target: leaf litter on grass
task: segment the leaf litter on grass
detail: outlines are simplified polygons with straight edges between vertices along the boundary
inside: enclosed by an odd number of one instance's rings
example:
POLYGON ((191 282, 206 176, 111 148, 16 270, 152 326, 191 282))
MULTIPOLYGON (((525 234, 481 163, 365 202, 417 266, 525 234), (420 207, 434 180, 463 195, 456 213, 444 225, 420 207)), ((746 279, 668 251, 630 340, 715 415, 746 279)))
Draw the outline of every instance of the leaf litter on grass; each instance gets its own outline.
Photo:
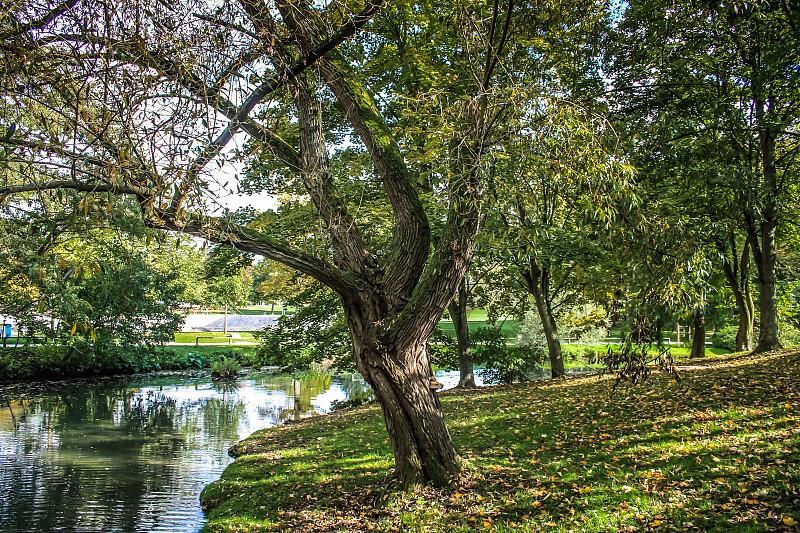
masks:
POLYGON ((613 398, 609 394, 613 379, 597 376, 508 385, 442 393, 442 400, 453 439, 468 467, 452 489, 425 488, 404 493, 390 479, 392 456, 378 407, 363 407, 259 432, 234 447, 240 458, 203 494, 212 509, 206 531, 457 531, 796 531, 800 518, 800 388, 797 373, 800 351, 784 351, 767 354, 693 361, 681 369, 682 383, 655 372, 644 384, 619 386, 613 398))

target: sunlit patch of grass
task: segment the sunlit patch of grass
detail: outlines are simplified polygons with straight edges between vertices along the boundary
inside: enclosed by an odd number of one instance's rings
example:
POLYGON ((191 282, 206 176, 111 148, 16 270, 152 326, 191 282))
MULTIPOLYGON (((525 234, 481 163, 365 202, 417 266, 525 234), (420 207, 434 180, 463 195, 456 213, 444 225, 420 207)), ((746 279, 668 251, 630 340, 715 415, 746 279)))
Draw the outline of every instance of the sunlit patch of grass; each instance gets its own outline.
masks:
POLYGON ((426 488, 411 492, 401 492, 389 477, 392 459, 379 407, 369 406, 262 431, 237 446, 237 453, 245 453, 202 496, 213 508, 206 531, 257 531, 427 531, 431 532, 636 531, 736 531, 791 530, 800 520, 800 397, 796 372, 800 358, 798 351, 778 354, 710 359, 682 371, 682 383, 657 374, 643 385, 622 387, 611 397, 611 377, 591 377, 492 387, 441 395, 452 437, 468 466, 457 487, 445 490, 426 488))

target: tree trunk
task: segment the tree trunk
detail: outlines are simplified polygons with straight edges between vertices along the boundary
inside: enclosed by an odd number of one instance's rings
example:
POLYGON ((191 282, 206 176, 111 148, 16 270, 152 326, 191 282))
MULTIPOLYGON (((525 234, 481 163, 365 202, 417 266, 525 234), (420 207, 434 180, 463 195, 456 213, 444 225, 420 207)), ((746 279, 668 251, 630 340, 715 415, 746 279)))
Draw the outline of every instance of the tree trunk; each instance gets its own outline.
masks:
POLYGON ((690 356, 690 358, 699 358, 705 356, 705 307, 699 307, 694 310, 693 316, 692 341, 690 356))
POLYGON ((548 271, 533 263, 528 272, 522 273, 529 291, 534 297, 536 308, 542 324, 545 337, 547 342, 549 359, 551 366, 551 378, 562 377, 565 373, 561 345, 558 334, 556 322, 552 312, 552 305, 549 298, 549 292, 548 271))
POLYGON ((475 387, 474 374, 474 362, 472 357, 467 316, 467 297, 466 282, 462 281, 458 293, 451 302, 448 308, 453 321, 457 342, 460 376, 458 387, 471 388, 475 387))
POLYGON ((766 221, 762 223, 762 242, 761 259, 758 263, 759 301, 760 321, 758 342, 755 351, 762 352, 780 348, 777 297, 777 285, 775 268, 777 263, 776 238, 776 224, 766 221))
MULTIPOLYGON (((751 243, 758 272, 760 325, 758 342, 755 351, 762 352, 780 348, 778 315, 776 274, 777 256, 777 229, 779 220, 778 191, 776 164, 776 126, 770 122, 770 101, 763 96, 769 93, 760 82, 754 84, 756 120, 759 131, 759 143, 761 152, 764 196, 764 204, 761 210, 760 231, 760 248, 757 241, 751 243)), ((761 80, 760 72, 756 72, 755 80, 761 80)))
MULTIPOLYGON (((738 315, 738 328, 736 336, 736 351, 752 350, 752 337, 754 321, 754 312, 752 299, 749 289, 749 275, 750 243, 746 241, 740 257, 737 251, 735 236, 731 234, 729 246, 732 257, 731 261, 726 257, 723 261, 723 270, 734 297, 738 315)), ((720 251, 727 256, 726 246, 720 244, 720 251)))
POLYGON ((734 294, 735 300, 739 317, 739 321, 735 341, 737 351, 752 350, 752 338, 754 319, 752 305, 752 299, 750 299, 750 306, 748 306, 745 294, 734 294))
POLYGON ((744 303, 747 311, 748 319, 746 342, 746 347, 742 349, 752 350, 753 337, 755 321, 755 307, 749 284, 749 283, 744 286, 744 303))
POLYGON ((421 330, 408 331, 392 340, 388 339, 383 328, 384 321, 374 316, 372 312, 377 307, 357 301, 343 301, 353 339, 355 361, 358 369, 373 389, 382 409, 395 460, 395 475, 406 487, 422 485, 429 482, 437 486, 447 486, 455 480, 461 469, 462 460, 456 451, 445 423, 441 406, 435 390, 431 388, 432 375, 426 345, 427 335, 421 330))

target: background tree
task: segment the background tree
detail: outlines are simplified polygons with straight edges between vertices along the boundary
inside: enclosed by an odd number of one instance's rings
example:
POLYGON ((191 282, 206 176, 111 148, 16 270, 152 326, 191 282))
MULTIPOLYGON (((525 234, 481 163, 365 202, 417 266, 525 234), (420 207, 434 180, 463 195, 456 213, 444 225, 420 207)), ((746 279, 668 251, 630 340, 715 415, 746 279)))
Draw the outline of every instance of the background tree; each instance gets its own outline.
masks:
POLYGON ((224 308, 224 324, 223 331, 226 335, 228 331, 228 315, 229 307, 237 308, 249 302, 252 288, 251 266, 253 258, 252 254, 240 252, 232 247, 216 245, 210 252, 206 258, 203 268, 206 285, 204 293, 204 300, 207 305, 219 306, 224 308))
POLYGON ((341 303, 336 293, 318 283, 313 283, 296 295, 283 301, 287 304, 295 304, 297 312, 293 314, 280 316, 276 324, 255 335, 261 342, 258 352, 262 364, 279 366, 284 370, 289 372, 308 369, 313 364, 332 362, 339 371, 355 371, 354 362, 352 358, 352 345, 341 303), (301 302, 306 305, 297 305, 301 302))
MULTIPOLYGON (((712 172, 685 174, 694 184, 708 183, 713 188, 725 187, 739 231, 746 235, 758 275, 760 323, 757 350, 762 351, 780 346, 779 336, 776 275, 779 227, 786 221, 796 171, 798 143, 796 138, 798 90, 797 77, 798 49, 797 35, 800 13, 788 3, 778 2, 707 4, 699 6, 678 0, 631 2, 612 38, 614 90, 624 101, 625 121, 634 119, 641 138, 654 137, 661 143, 654 156, 665 156, 685 139, 692 152, 719 164, 712 172)), ((748 313, 743 300, 740 314, 748 313)))
POLYGON ((613 222, 619 203, 630 198, 632 193, 632 169, 615 150, 613 136, 608 134, 609 124, 604 118, 574 105, 544 100, 519 122, 515 135, 496 158, 500 168, 489 190, 496 215, 490 222, 487 244, 496 249, 518 277, 519 283, 532 297, 541 322, 547 343, 552 377, 565 375, 555 310, 559 306, 569 307, 598 289, 603 293, 594 300, 602 298, 618 273, 613 267, 610 253, 603 245, 603 234, 613 222))
POLYGON ((156 347, 170 341, 183 320, 175 312, 182 287, 174 271, 162 271, 148 259, 144 243, 120 233, 119 229, 100 226, 90 217, 69 223, 57 208, 64 206, 53 200, 46 205, 28 203, 23 216, 15 206, 5 206, 6 213, 17 211, 14 217, 3 218, 0 253, 6 267, 2 269, 2 284, 16 298, 4 298, 2 312, 13 317, 26 336, 68 346, 64 359, 71 367, 88 371, 103 368, 122 370, 134 365, 156 347))

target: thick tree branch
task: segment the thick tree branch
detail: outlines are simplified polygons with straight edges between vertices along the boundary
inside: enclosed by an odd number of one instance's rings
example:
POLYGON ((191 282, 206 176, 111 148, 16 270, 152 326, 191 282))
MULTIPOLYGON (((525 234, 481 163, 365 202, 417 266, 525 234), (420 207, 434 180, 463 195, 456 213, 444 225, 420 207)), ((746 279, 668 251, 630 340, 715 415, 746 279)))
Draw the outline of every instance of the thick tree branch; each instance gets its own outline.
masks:
POLYGON ((129 185, 116 185, 104 183, 93 183, 79 182, 68 180, 53 180, 45 182, 14 185, 8 185, 0 188, 0 201, 5 200, 9 196, 29 192, 36 192, 48 190, 69 189, 84 192, 110 192, 116 194, 127 194, 136 196, 138 198, 149 198, 152 193, 152 189, 145 187, 137 187, 129 185))
POLYGON ((21 35, 32 30, 42 29, 52 22, 57 17, 61 15, 76 5, 78 0, 67 0, 55 8, 42 17, 25 24, 12 24, 10 28, 0 32, 0 39, 5 39, 21 35))
POLYGON ((239 225, 230 223, 223 218, 192 215, 184 218, 176 218, 167 213, 162 213, 162 217, 152 217, 145 220, 150 226, 179 232, 203 238, 216 243, 226 244, 243 251, 261 255, 316 279, 339 293, 346 293, 360 290, 354 279, 332 265, 316 257, 294 249, 287 244, 264 233, 239 225))
MULTIPOLYGON (((319 61, 317 69, 346 112, 348 118, 370 154, 393 209, 395 221, 391 246, 392 254, 385 263, 385 278, 390 305, 402 305, 410 295, 422 272, 429 252, 430 228, 413 179, 406 165, 396 141, 376 106, 372 97, 357 80, 357 76, 338 51, 334 50, 319 61)), ((314 49, 321 40, 322 29, 317 26, 313 20, 298 17, 296 6, 280 6, 282 17, 297 39, 302 49, 306 51, 314 49)), ((368 5, 366 10, 376 10, 384 3, 381 1, 368 5)))

